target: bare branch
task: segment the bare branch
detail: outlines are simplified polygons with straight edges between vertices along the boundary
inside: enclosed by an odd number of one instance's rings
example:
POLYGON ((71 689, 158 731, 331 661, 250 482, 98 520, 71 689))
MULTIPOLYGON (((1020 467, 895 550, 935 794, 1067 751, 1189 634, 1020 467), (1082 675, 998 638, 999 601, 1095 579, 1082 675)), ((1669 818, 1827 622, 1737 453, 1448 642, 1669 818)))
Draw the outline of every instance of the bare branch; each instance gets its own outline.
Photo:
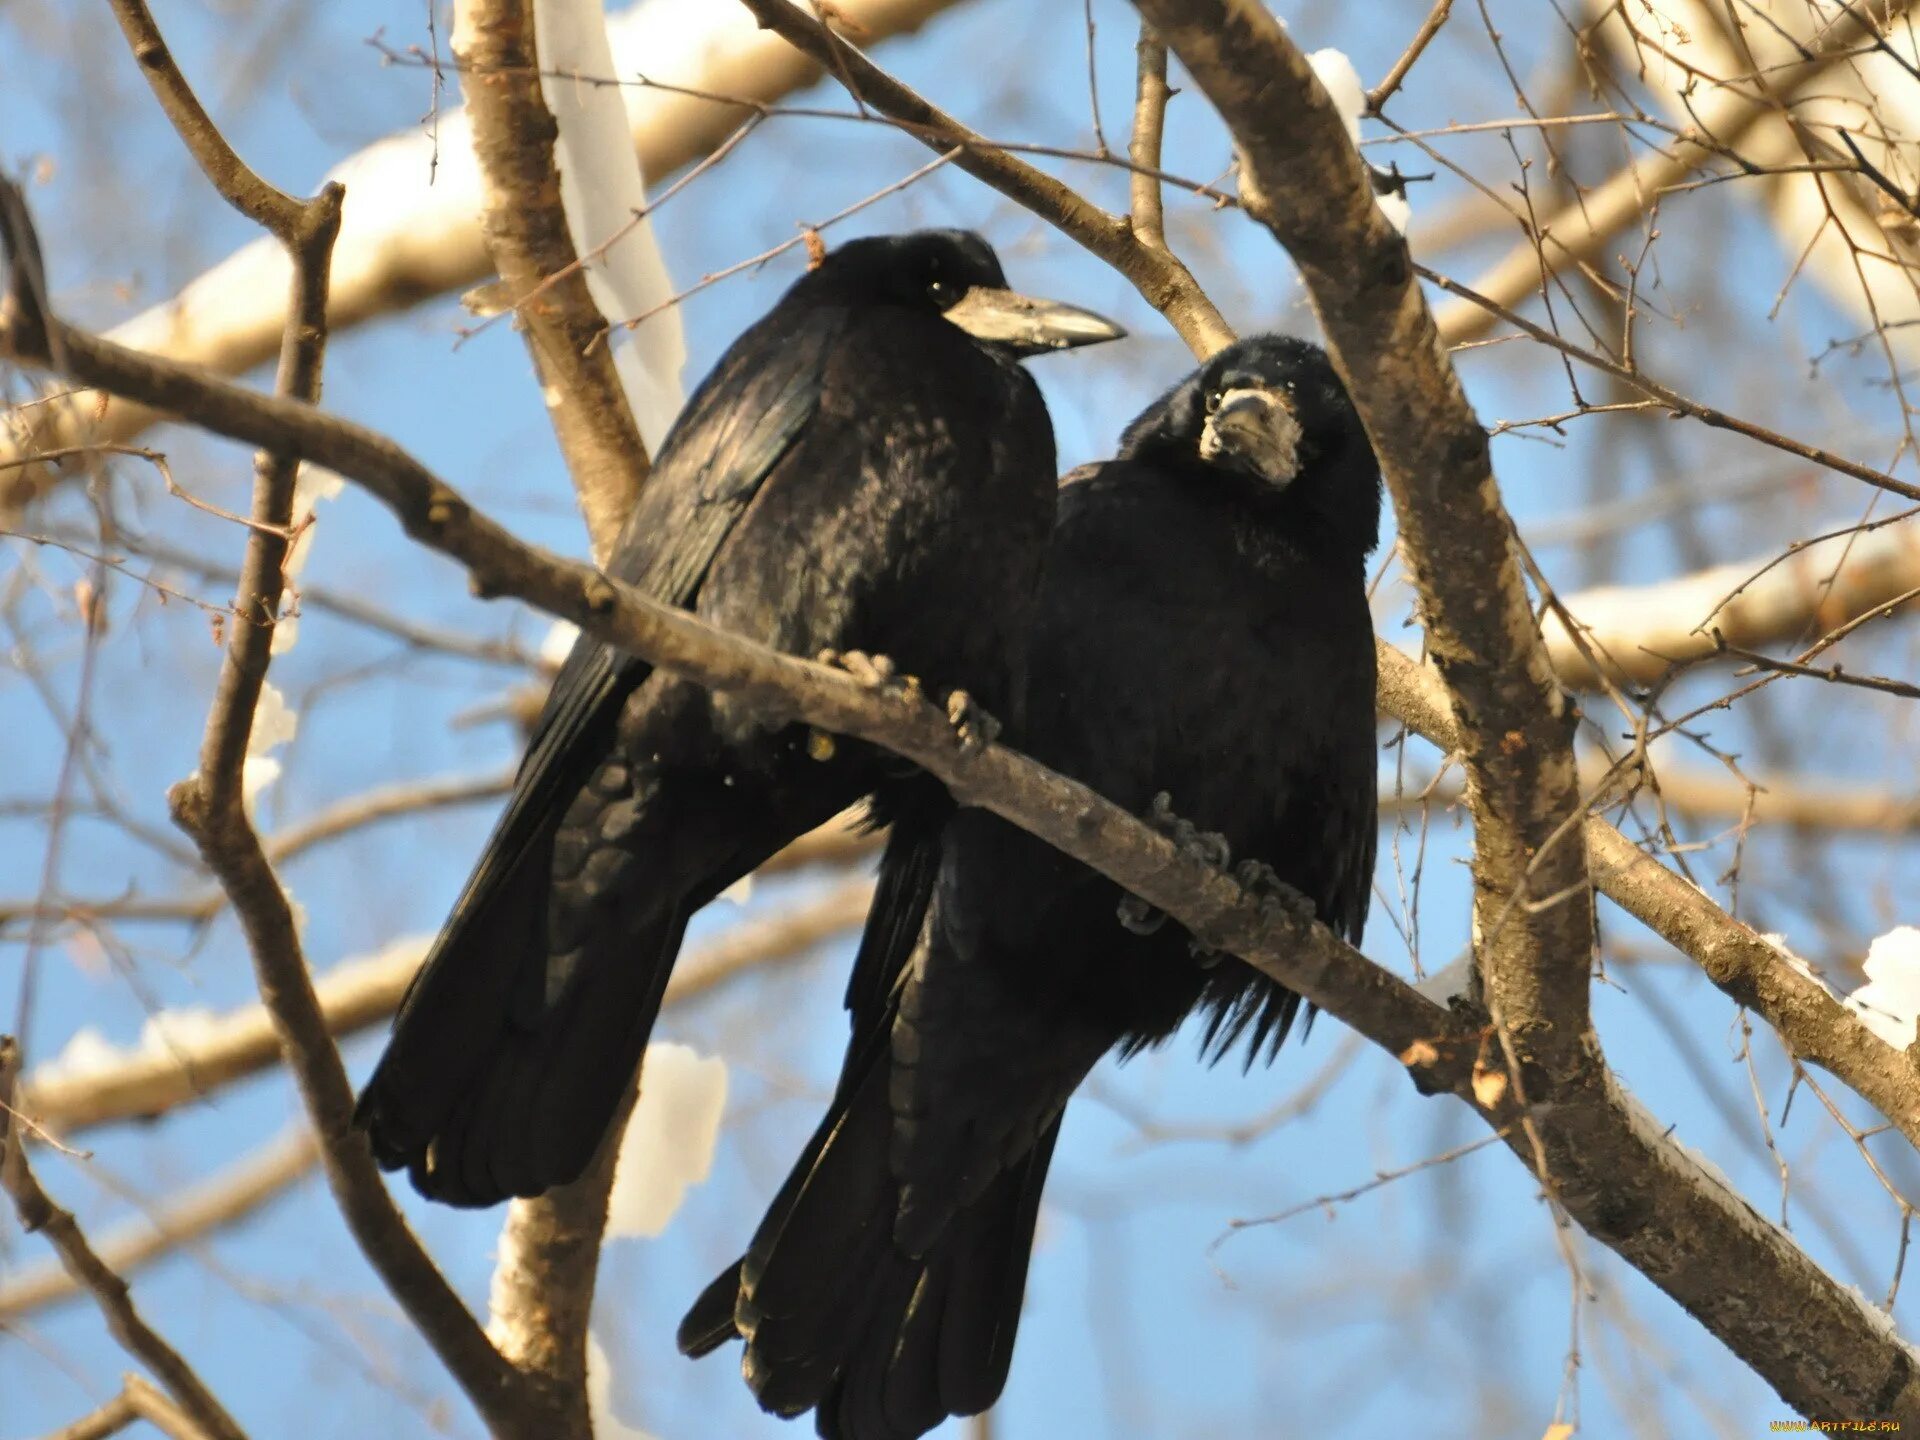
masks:
POLYGON ((214 1440, 245 1440, 245 1434, 184 1358, 145 1322, 134 1305, 128 1285, 93 1249, 71 1213, 55 1204, 34 1177, 18 1127, 12 1125, 15 1081, 19 1059, 18 1047, 12 1037, 0 1037, 0 1187, 7 1191, 27 1232, 43 1232, 76 1284, 92 1295, 117 1342, 158 1377, 175 1399, 214 1440))
MULTIPOLYGON (((344 219, 327 321, 335 331, 408 307, 429 297, 467 288, 487 277, 492 267, 474 207, 470 146, 461 140, 464 112, 446 109, 439 116, 437 143, 446 151, 434 187, 420 186, 436 139, 416 129, 381 140, 335 167, 335 175, 355 186, 356 202, 344 219)), ((644 173, 662 178, 697 160, 727 139, 745 116, 742 106, 689 93, 700 90, 767 102, 811 84, 820 74, 813 62, 776 37, 758 32, 723 4, 683 1, 636 5, 612 22, 620 29, 624 56, 686 56, 680 65, 661 64, 649 77, 681 89, 657 89, 629 109, 633 139, 644 173)), ((164 302, 116 329, 115 337, 137 349, 235 376, 275 357, 285 316, 286 261, 269 241, 241 249, 164 302)), ((92 441, 125 441, 161 418, 156 411, 93 393, 74 393, 0 413, 0 463, 92 441)), ((956 0, 838 0, 836 12, 875 40, 915 30, 956 0)), ((49 466, 0 469, 0 517, 16 514, 59 479, 49 466)))
POLYGON ((603 566, 649 472, 647 452, 608 344, 608 322, 591 295, 564 209, 553 149, 558 127, 543 98, 535 42, 534 0, 461 0, 455 7, 453 50, 462 65, 473 142, 486 200, 484 231, 496 270, 542 384, 547 409, 588 528, 594 555, 603 566))
POLYGON ((1131 176, 1131 227, 1137 240, 1145 245, 1166 249, 1163 200, 1158 172, 1161 166, 1166 112, 1172 92, 1167 79, 1167 51, 1164 45, 1143 22, 1136 45, 1137 69, 1137 93, 1128 156, 1136 167, 1131 176))
MULTIPOLYGON (((244 619, 231 627, 195 773, 169 791, 170 810, 233 901, 253 957, 257 983, 319 1140, 329 1184, 355 1238, 418 1328, 495 1431, 517 1433, 523 1420, 514 1377, 410 1231, 379 1177, 363 1137, 351 1126, 352 1092, 320 1013, 288 901, 242 802, 241 770, 270 659, 273 631, 286 585, 298 453, 265 445, 256 458, 252 511, 235 610, 244 619)), ((216 187, 243 213, 260 215, 286 251, 293 273, 275 388, 278 402, 309 412, 320 392, 332 247, 339 228, 343 190, 331 183, 307 203, 272 192, 237 160, 213 131, 159 38, 141 0, 115 0, 118 14, 157 93, 216 187)))
MULTIPOLYGON (((1472 283, 1470 289, 1503 307, 1517 306, 1554 275, 1600 260, 1612 239, 1646 213, 1648 198, 1689 178, 1716 156, 1739 144, 1756 124, 1777 113, 1769 99, 1756 99, 1735 85, 1711 88, 1694 107, 1694 133, 1647 164, 1632 163, 1546 216, 1504 257, 1472 283)), ((1861 46, 1876 37, 1871 18, 1852 6, 1824 31, 1806 59, 1797 60, 1769 77, 1774 91, 1784 94, 1817 84, 1831 67, 1846 65, 1861 46)), ((1441 336, 1456 346, 1490 333, 1498 314, 1464 301, 1442 308, 1437 317, 1441 336)), ((1908 9, 1911 0, 1893 0, 1880 15, 1888 23, 1908 9)))
POLYGON ((205 429, 328 466, 363 487, 391 510, 410 536, 464 565, 481 596, 513 595, 580 626, 583 631, 711 688, 737 691, 773 719, 798 715, 827 730, 872 741, 907 757, 946 783, 962 801, 991 808, 1179 919, 1206 943, 1244 958, 1398 1055, 1411 1051, 1410 1066, 1440 1088, 1464 1073, 1460 1054, 1432 1042, 1453 1029, 1446 1013, 1318 927, 1270 914, 1228 877, 1176 851, 1164 837, 1082 787, 1000 747, 963 748, 943 710, 891 693, 877 694, 842 671, 771 651, 584 567, 519 543, 391 440, 298 403, 255 393, 81 332, 49 315, 35 315, 35 325, 0 331, 0 353, 43 368, 52 363, 35 339, 57 345, 69 378, 172 411, 205 429))
POLYGON ((215 1436, 153 1386, 136 1374, 128 1374, 123 1377, 123 1390, 111 1400, 88 1415, 46 1436, 43 1440, 104 1440, 143 1419, 171 1440, 216 1440, 215 1436))
MULTIPOLYGON (((160 1201, 94 1243, 102 1263, 123 1276, 180 1247, 193 1245, 204 1237, 254 1212, 315 1169, 319 1156, 311 1135, 303 1130, 273 1141, 209 1178, 160 1201)), ((0 1286, 0 1324, 9 1323, 28 1313, 81 1292, 79 1282, 62 1267, 23 1270, 0 1286)), ((22 1098, 23 1109, 32 1105, 31 1095, 22 1098)))
POLYGON ((957 166, 1055 226, 1117 270, 1161 313, 1197 354, 1206 355, 1231 342, 1233 334, 1186 267, 1165 249, 1141 242, 1126 219, 1106 213, 1063 184, 984 139, 869 62, 820 21, 786 0, 741 0, 761 23, 833 70, 857 99, 902 124, 908 133, 939 154, 958 148, 957 166))
MULTIPOLYGON (((252 1004, 209 1023, 191 1042, 144 1047, 109 1068, 72 1075, 30 1075, 23 1081, 21 1110, 46 1128, 63 1136, 121 1120, 153 1118, 180 1106, 208 1098, 223 1087, 279 1064, 281 1054, 273 1022, 264 1005, 252 1004)), ((871 883, 859 880, 772 917, 737 924, 679 961, 663 998, 665 1007, 697 999, 748 971, 800 958, 816 945, 862 921, 871 883)), ((327 1032, 337 1038, 351 1035, 391 1018, 426 953, 427 936, 396 942, 373 956, 339 963, 316 978, 315 995, 327 1032)), ((788 852, 805 856, 812 849, 805 838, 788 852)), ((853 835, 865 848, 871 837, 853 835)))
POLYGON ((1367 92, 1365 99, 1367 115, 1379 115, 1388 99, 1398 90, 1413 67, 1450 17, 1453 0, 1435 0, 1434 4, 1402 54, 1378 86, 1367 92))

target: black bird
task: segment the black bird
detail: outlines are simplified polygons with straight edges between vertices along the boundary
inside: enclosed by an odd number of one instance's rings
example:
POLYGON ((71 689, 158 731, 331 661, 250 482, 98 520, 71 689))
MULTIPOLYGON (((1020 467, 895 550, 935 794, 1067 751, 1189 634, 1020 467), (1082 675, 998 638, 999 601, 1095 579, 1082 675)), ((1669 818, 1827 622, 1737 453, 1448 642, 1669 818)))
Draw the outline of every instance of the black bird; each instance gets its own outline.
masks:
MULTIPOLYGON (((854 240, 829 254, 728 350, 688 401, 664 443, 607 571, 658 599, 788 653, 880 652, 928 683, 962 688, 990 712, 1017 703, 1019 664, 1056 499, 1050 418, 1019 357, 1114 338, 1124 332, 1088 312, 1011 293, 992 248, 968 231, 931 231, 854 240)), ((356 1112, 383 1167, 407 1166, 420 1193, 461 1206, 537 1194, 582 1173, 642 1055, 689 916, 797 836, 865 797, 889 821, 897 870, 930 884, 930 852, 951 802, 937 785, 861 744, 827 743, 798 724, 770 726, 750 707, 582 636, 556 678, 503 816, 402 1006, 388 1047, 356 1112)))
MULTIPOLYGON (((904 947, 868 935, 853 996, 857 1027, 835 1101, 739 1263, 712 1284, 681 1324, 680 1346, 696 1356, 744 1334, 743 1372, 763 1408, 789 1417, 814 1408, 819 1435, 843 1440, 905 1440, 994 1403, 1008 1374, 1041 1188, 1067 1100, 1101 1056, 1160 1044, 1196 1009, 1207 1016, 1203 1047, 1214 1059, 1244 1039, 1248 1059, 1277 1050, 1300 1001, 1246 965, 1193 951, 1189 934, 1096 874, 984 810, 962 809, 945 828, 932 906, 916 941, 904 947)), ((1243 870, 1357 943, 1367 914, 1376 837, 1374 655, 1363 559, 1378 543, 1381 479, 1366 434, 1325 353, 1304 341, 1264 336, 1227 348, 1150 407, 1123 434, 1119 457, 1067 477, 1036 614, 1024 739, 1031 754, 1126 807, 1166 815, 1166 791, 1188 841, 1241 858, 1243 870)))

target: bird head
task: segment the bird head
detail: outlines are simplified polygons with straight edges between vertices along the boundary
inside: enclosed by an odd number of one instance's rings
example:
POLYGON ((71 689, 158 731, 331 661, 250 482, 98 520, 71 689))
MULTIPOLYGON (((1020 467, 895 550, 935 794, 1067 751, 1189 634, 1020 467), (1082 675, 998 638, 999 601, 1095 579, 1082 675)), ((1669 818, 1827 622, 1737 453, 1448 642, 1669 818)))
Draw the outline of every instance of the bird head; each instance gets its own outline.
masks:
POLYGON ((995 252, 979 234, 960 230, 926 230, 856 239, 830 252, 800 286, 840 293, 851 299, 897 305, 941 316, 983 344, 1018 358, 1123 338, 1125 330, 1088 310, 1011 291, 995 252))
POLYGON ((1377 545, 1381 503, 1379 468, 1359 416, 1324 350, 1294 336, 1263 335, 1246 338, 1216 354, 1142 413, 1121 436, 1120 457, 1251 480, 1278 511, 1319 522, 1365 555, 1377 545))

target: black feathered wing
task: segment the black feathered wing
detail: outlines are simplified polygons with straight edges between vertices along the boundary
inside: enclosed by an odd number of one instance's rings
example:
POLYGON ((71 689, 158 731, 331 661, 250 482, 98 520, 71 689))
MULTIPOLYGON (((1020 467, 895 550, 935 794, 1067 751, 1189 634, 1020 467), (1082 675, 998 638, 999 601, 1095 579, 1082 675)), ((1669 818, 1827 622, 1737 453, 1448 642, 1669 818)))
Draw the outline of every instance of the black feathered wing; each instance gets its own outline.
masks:
MULTIPOLYGON (((413 1164, 420 1184, 422 1151, 465 1091, 477 1060, 509 1014, 558 1004, 567 976, 551 972, 544 932, 555 833, 577 798, 607 762, 624 703, 652 672, 650 664, 584 635, 575 642, 548 695, 505 811, 400 1009, 389 1048, 361 1096, 357 1112, 383 1165, 413 1164)), ((805 312, 782 328, 777 344, 751 331, 714 369, 676 423, 626 526, 609 572, 663 603, 688 608, 735 524, 819 410, 823 375, 847 316, 841 309, 805 312)), ((659 979, 645 972, 672 963, 672 934, 662 934, 656 956, 635 956, 642 994, 659 990, 659 979)), ((494 1199, 484 1189, 470 1198, 482 1204, 494 1199)))

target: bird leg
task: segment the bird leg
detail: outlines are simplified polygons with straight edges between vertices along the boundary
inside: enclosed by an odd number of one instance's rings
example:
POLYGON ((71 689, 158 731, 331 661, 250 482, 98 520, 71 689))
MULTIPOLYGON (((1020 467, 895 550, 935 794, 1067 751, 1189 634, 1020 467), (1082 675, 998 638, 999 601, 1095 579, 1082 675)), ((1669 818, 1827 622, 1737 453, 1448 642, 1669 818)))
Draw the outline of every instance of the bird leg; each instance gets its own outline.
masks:
POLYGON ((1317 907, 1311 898, 1282 879, 1265 861, 1245 860, 1235 866, 1232 873, 1235 879, 1247 893, 1258 901, 1264 914, 1283 913, 1305 924, 1312 924, 1317 918, 1317 907))
MULTIPOLYGON (((888 656, 855 650, 839 651, 824 648, 815 656, 818 663, 843 670, 864 688, 877 693, 893 693, 912 703, 923 700, 923 688, 917 676, 900 674, 894 661, 888 656)), ((830 760, 837 752, 837 746, 831 735, 817 729, 810 729, 808 740, 808 752, 817 760, 830 760)), ((913 766, 907 765, 903 769, 910 772, 913 766)))
MULTIPOLYGON (((1231 859, 1230 845, 1223 834, 1204 830, 1173 812, 1170 793, 1163 791, 1156 794, 1143 818, 1144 822, 1170 840, 1181 853, 1212 868, 1225 871, 1231 859)), ((1135 895, 1125 895, 1118 906, 1117 915, 1121 925, 1132 933, 1144 935, 1155 933, 1165 922, 1168 916, 1135 895)))
POLYGON ((894 660, 883 654, 871 654, 858 650, 838 651, 826 649, 819 652, 816 658, 819 663, 843 670, 864 688, 877 692, 895 692, 915 701, 922 697, 922 685, 917 676, 900 674, 894 660))
POLYGON ((1002 729, 1000 722, 975 702, 969 693, 963 689, 955 689, 948 694, 946 704, 947 719, 957 738, 962 751, 981 749, 993 743, 1002 729))

